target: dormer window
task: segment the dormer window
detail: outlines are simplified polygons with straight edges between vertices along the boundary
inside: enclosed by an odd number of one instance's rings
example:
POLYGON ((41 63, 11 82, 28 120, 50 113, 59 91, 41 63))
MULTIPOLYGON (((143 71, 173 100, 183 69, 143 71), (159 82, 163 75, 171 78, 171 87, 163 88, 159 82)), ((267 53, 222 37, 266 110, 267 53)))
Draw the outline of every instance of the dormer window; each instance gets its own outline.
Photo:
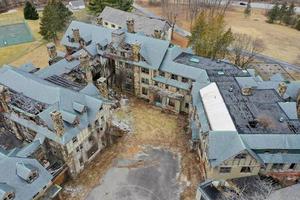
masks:
POLYGON ((29 183, 31 183, 37 179, 39 175, 37 169, 33 166, 30 164, 21 163, 17 163, 16 166, 16 172, 19 177, 25 181, 29 183))
POLYGON ((15 192, 14 188, 9 185, 5 183, 0 183, 0 195, 1 193, 0 197, 1 195, 0 199, 3 200, 13 200, 15 197, 15 192))

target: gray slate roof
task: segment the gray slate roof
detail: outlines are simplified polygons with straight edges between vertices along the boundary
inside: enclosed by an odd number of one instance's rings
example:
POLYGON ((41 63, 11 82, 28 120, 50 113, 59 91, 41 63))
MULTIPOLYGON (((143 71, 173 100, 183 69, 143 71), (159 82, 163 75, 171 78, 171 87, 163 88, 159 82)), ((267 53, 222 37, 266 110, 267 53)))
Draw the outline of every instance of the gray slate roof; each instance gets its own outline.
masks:
POLYGON ((209 139, 208 137, 209 145, 208 157, 210 161, 210 162, 213 167, 217 166, 223 162, 224 161, 236 155, 246 149, 246 147, 237 132, 228 131, 224 132, 216 131, 217 132, 211 131, 209 134, 209 139))
POLYGON ((6 113, 5 116, 16 122, 21 124, 54 141, 65 144, 71 140, 75 136, 80 133, 82 129, 87 128, 88 124, 96 120, 96 115, 103 102, 100 98, 100 96, 95 86, 91 85, 87 86, 91 93, 98 94, 98 97, 89 95, 81 92, 82 91, 77 92, 54 85, 34 75, 8 66, 5 66, 0 69, 0 84, 4 85, 13 90, 26 96, 27 97, 46 104, 49 106, 37 115, 45 123, 47 127, 41 126, 12 113, 6 113), (55 110, 60 111, 63 115, 65 132, 63 137, 58 137, 54 131, 53 124, 50 113, 55 110), (80 113, 76 111, 73 107, 74 102, 84 105, 87 109, 86 112, 80 113), (75 116, 79 118, 80 123, 76 126, 71 125, 70 123, 75 116))
POLYGON ((3 193, 3 190, 12 189, 15 193, 15 200, 32 200, 33 196, 42 190, 44 186, 47 186, 51 181, 53 177, 38 161, 34 159, 26 158, 13 157, 6 155, 2 154, 0 158, 0 178, 1 182, 0 187, 0 198, 3 193), (17 175, 17 168, 19 168, 18 171, 24 175, 26 175, 26 169, 25 172, 21 166, 33 167, 36 171, 37 170, 39 175, 32 183, 28 183, 17 175))
MULTIPOLYGON (((160 66, 168 49, 169 43, 168 41, 156 39, 155 38, 147 37, 137 34, 125 33, 125 43, 132 44, 137 42, 141 44, 141 53, 147 62, 141 61, 137 63, 133 62, 133 63, 142 67, 153 69, 158 69, 160 66)), ((97 52, 96 47, 96 43, 103 43, 103 40, 107 40, 108 43, 111 43, 112 39, 112 33, 114 30, 94 25, 76 21, 72 21, 64 35, 61 41, 61 45, 78 47, 78 43, 73 43, 68 40, 68 36, 72 36, 72 29, 77 28, 80 30, 80 35, 90 35, 92 42, 88 47, 91 51, 95 53, 97 52)), ((62 66, 65 64, 59 64, 56 64, 62 66)), ((104 53, 99 51, 98 51, 98 53, 104 53)), ((44 72, 43 76, 46 76, 44 72)))
POLYGON ((129 12, 126 12, 121 10, 106 6, 104 10, 102 12, 98 17, 98 18, 102 18, 104 20, 119 26, 123 28, 123 29, 127 29, 126 20, 133 19, 135 23, 134 26, 135 32, 141 32, 148 36, 152 36, 154 33, 155 28, 164 32, 169 30, 171 26, 170 25, 167 21, 160 19, 147 17, 129 12))

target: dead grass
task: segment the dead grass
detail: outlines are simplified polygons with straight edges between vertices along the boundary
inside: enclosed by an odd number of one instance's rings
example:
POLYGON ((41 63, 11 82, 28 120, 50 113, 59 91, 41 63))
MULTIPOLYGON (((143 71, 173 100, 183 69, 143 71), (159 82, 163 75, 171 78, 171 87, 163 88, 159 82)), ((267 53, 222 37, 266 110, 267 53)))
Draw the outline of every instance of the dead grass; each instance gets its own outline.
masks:
MULTIPOLYGON (((17 67, 23 64, 28 63, 32 63, 36 66, 42 68, 48 66, 48 55, 46 47, 47 41, 43 40, 41 35, 39 34, 40 24, 40 20, 26 20, 29 26, 34 37, 34 41, 32 42, 15 45, 10 46, 2 48, 0 48, 0 67, 4 64, 9 64, 17 67)), ((0 25, 10 24, 23 22, 24 18, 23 17, 23 13, 22 8, 17 8, 16 12, 0 14, 0 25)), ((84 21, 86 22, 90 20, 90 16, 85 9, 75 12, 73 16, 74 20, 84 21)), ((64 50, 63 47, 57 44, 57 50, 64 50)), ((63 37, 61 32, 61 34, 59 34, 59 38, 63 37)), ((42 13, 39 13, 41 17, 42 13)))
MULTIPOLYGON (((245 18, 243 12, 243 8, 231 8, 226 14, 225 20, 228 26, 232 28, 233 32, 240 33, 245 33, 254 37, 262 39, 266 48, 262 53, 269 56, 294 64, 299 64, 300 48, 300 32, 296 30, 286 26, 275 24, 270 24, 266 22, 266 18, 264 15, 264 10, 257 9, 253 9, 252 14, 249 18, 245 18)), ((190 23, 186 16, 184 7, 182 8, 177 18, 177 25, 187 30, 190 30, 190 23)), ((160 7, 154 6, 150 6, 147 4, 148 0, 138 0, 137 3, 154 13, 162 17, 162 11, 160 7)), ((186 40, 185 38, 180 38, 181 42, 177 42, 179 38, 174 38, 174 44, 185 44, 186 40)))
MULTIPOLYGON (((201 175, 199 169, 196 154, 188 151, 188 140, 189 136, 185 133, 184 129, 186 126, 185 116, 181 116, 164 113, 159 109, 148 104, 143 101, 134 98, 130 100, 131 102, 128 110, 118 111, 118 117, 128 116, 125 119, 131 119, 133 126, 133 131, 131 134, 124 136, 121 140, 98 155, 94 161, 89 164, 82 174, 75 180, 71 180, 64 186, 65 190, 63 192, 63 199, 82 200, 95 186, 99 184, 100 180, 112 165, 115 158, 130 158, 142 150, 144 146, 161 147, 181 154, 181 166, 182 170, 181 179, 190 181, 190 185, 186 187, 182 194, 181 199, 186 200, 194 200, 197 186, 199 184, 201 175)), ((148 163, 135 163, 138 165, 143 165, 148 163)))

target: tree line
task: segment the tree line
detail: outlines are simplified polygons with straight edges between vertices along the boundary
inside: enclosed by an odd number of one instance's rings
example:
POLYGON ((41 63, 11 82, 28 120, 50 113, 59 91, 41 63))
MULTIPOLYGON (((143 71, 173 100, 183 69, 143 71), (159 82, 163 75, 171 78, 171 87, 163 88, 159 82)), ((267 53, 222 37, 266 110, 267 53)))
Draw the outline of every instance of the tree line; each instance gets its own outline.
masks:
POLYGON ((297 15, 295 12, 295 6, 293 2, 288 5, 287 1, 281 4, 280 5, 277 1, 274 6, 267 12, 267 22, 270 23, 277 23, 282 24, 293 27, 294 28, 300 31, 300 15, 297 15))

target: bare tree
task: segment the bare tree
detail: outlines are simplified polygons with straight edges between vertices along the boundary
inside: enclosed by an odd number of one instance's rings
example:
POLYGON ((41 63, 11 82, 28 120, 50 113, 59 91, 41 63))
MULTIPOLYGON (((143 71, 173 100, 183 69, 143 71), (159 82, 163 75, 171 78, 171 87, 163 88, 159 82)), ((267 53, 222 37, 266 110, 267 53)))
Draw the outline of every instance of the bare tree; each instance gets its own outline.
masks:
POLYGON ((230 48, 231 52, 229 55, 230 60, 236 65, 242 68, 247 68, 247 66, 255 60, 255 56, 259 53, 263 51, 264 47, 263 42, 261 39, 254 39, 250 36, 246 34, 234 34, 234 40, 231 45, 230 48))
POLYGON ((232 184, 230 188, 223 188, 222 191, 223 196, 222 194, 221 200, 264 200, 268 197, 269 197, 271 193, 275 190, 274 183, 272 179, 261 179, 259 176, 255 177, 243 178, 239 179, 238 183, 232 184))

